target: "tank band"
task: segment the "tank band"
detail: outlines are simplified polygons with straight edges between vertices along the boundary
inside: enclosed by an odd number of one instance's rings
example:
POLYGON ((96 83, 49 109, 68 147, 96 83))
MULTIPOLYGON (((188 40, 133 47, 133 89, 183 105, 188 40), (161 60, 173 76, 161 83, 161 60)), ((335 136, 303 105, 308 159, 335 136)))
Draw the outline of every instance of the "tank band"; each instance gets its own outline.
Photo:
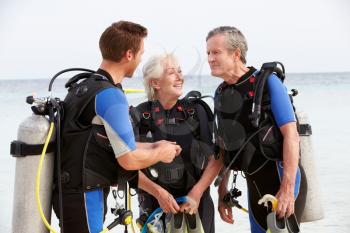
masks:
POLYGON ((312 134, 312 129, 310 124, 300 124, 299 127, 299 135, 302 136, 311 136, 312 134))
MULTIPOLYGON (((10 154, 14 157, 23 157, 31 155, 40 155, 42 152, 44 144, 34 144, 36 145, 27 144, 23 142, 15 140, 11 142, 10 150, 10 154)), ((50 142, 47 149, 46 153, 49 153, 54 152, 55 148, 55 142, 50 142)))

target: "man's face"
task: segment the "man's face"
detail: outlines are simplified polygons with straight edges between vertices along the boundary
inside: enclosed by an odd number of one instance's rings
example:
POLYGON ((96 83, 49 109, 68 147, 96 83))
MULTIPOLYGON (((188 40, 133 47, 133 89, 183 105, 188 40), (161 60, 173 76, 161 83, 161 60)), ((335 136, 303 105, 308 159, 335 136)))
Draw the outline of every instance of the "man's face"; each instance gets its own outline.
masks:
POLYGON ((132 77, 137 67, 140 63, 142 59, 142 56, 144 52, 144 40, 143 38, 140 42, 140 47, 139 51, 135 54, 132 55, 134 55, 131 61, 130 60, 130 65, 128 71, 125 76, 128 77, 132 77))
POLYGON ((211 71, 211 75, 214 76, 218 77, 222 77, 231 72, 229 71, 233 69, 234 69, 235 65, 233 52, 227 49, 227 45, 225 40, 225 36, 221 34, 217 34, 209 39, 207 42, 207 49, 208 61, 211 71))

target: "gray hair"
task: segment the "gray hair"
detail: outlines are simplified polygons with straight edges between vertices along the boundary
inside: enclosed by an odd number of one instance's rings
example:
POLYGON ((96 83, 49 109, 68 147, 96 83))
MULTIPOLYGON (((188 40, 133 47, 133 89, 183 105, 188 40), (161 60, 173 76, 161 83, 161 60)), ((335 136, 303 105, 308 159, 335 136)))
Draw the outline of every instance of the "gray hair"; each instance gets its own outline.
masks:
POLYGON ((247 42, 242 32, 238 29, 234 27, 228 26, 223 26, 215 28, 209 32, 206 38, 206 42, 207 41, 212 37, 218 34, 221 34, 225 36, 225 39, 228 47, 227 48, 228 50, 233 51, 238 48, 239 48, 241 52, 241 56, 240 58, 243 63, 246 64, 246 55, 248 48, 247 42))
POLYGON ((177 59, 173 53, 163 53, 165 54, 155 55, 148 59, 147 61, 143 67, 142 72, 143 72, 144 84, 145 89, 148 100, 155 100, 156 98, 156 92, 151 83, 152 79, 159 79, 164 75, 165 67, 167 61, 174 61, 176 65, 178 63, 177 59))

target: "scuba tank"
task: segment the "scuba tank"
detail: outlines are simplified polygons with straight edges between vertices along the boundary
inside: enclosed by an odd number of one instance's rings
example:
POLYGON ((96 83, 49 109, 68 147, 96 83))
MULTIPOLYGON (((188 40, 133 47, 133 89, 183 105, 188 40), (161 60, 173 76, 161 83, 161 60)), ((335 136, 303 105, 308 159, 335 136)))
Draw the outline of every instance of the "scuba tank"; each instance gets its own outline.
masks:
MULTIPOLYGON (((14 196, 12 220, 12 232, 21 233, 26 233, 30 228, 30 232, 39 232, 37 233, 47 232, 44 224, 40 218, 40 214, 37 207, 36 201, 35 188, 36 184, 35 179, 40 158, 41 148, 39 147, 37 151, 31 153, 26 151, 24 145, 42 145, 47 137, 50 126, 49 121, 45 116, 32 114, 33 115, 26 118, 19 126, 17 136, 17 141, 12 142, 11 150, 11 154, 16 157, 14 196)), ((51 217, 51 199, 54 164, 54 154, 52 151, 46 154, 46 158, 43 163, 42 177, 40 191, 40 197, 44 214, 49 220, 51 217)), ((54 137, 52 137, 51 142, 54 141, 54 137)))
MULTIPOLYGON (((59 98, 53 98, 51 94, 52 86, 55 79, 60 75, 66 72, 73 71, 83 71, 91 73, 95 71, 79 68, 73 68, 64 70, 58 73, 51 79, 48 90, 50 95, 49 97, 39 98, 32 96, 27 97, 26 102, 31 105, 33 115, 26 118, 20 125, 18 129, 17 140, 11 142, 10 154, 16 158, 15 180, 14 191, 14 198, 12 220, 12 232, 21 233, 29 232, 46 233, 48 228, 52 232, 56 232, 50 225, 52 206, 51 199, 53 187, 54 161, 60 165, 60 129, 61 115, 63 111, 62 103, 59 98)), ((61 182, 57 182, 59 192, 60 208, 62 211, 62 191, 61 182)), ((58 179, 61 180, 61 173, 60 166, 56 166, 58 179)), ((61 213, 60 220, 61 232, 64 232, 62 221, 63 215, 61 213)))
MULTIPOLYGON (((26 102, 31 105, 31 108, 34 114, 23 121, 19 126, 17 139, 11 143, 11 155, 16 158, 15 186, 14 191, 14 203, 12 225, 12 232, 21 233, 28 232, 45 233, 49 231, 56 233, 50 224, 52 208, 52 204, 51 199, 53 188, 58 189, 60 232, 64 233, 62 194, 62 181, 67 177, 61 176, 61 123, 64 116, 64 103, 58 98, 52 96, 52 86, 56 78, 64 73, 74 71, 81 71, 90 74, 96 71, 82 68, 69 68, 61 71, 54 75, 49 84, 49 97, 39 98, 32 96, 28 96, 26 102), (54 170, 58 181, 53 185, 54 177, 54 170)), ((101 232, 107 232, 117 225, 121 224, 126 226, 132 221, 132 215, 131 211, 120 208, 113 208, 112 212, 117 218, 101 232)), ((81 80, 81 75, 76 75, 67 82, 66 87, 81 80)), ((134 89, 128 92, 135 92, 134 89)))
POLYGON ((301 172, 302 176, 299 197, 296 203, 296 211, 301 211, 301 215, 300 222, 309 222, 319 220, 324 218, 324 214, 317 175, 315 167, 315 161, 314 157, 312 139, 311 137, 312 133, 311 126, 306 113, 299 111, 296 114, 299 122, 300 128, 300 158, 301 172), (303 207, 300 203, 305 203, 303 207))

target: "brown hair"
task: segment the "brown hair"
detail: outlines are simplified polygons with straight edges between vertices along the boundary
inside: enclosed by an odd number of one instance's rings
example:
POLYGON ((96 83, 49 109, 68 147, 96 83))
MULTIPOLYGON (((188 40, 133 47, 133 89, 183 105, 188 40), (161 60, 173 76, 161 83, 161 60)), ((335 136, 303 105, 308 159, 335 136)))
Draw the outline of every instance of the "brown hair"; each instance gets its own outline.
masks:
POLYGON ((105 30, 102 34, 99 41, 99 45, 100 49, 103 59, 107 59, 112 61, 119 62, 122 58, 127 50, 131 50, 135 54, 140 50, 140 44, 141 40, 147 36, 147 29, 139 24, 134 23, 126 21, 120 21, 115 23, 114 23, 105 30))

